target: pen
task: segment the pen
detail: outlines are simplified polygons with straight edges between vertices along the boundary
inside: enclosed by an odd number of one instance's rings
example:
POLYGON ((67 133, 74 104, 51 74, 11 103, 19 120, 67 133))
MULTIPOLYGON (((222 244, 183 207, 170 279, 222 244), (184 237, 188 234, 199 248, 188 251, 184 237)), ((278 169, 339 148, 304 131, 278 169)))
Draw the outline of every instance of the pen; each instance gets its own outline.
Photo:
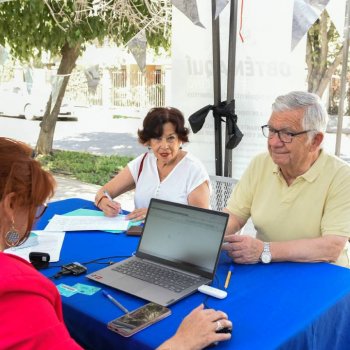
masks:
POLYGON ((125 307, 109 294, 106 291, 102 290, 102 293, 114 304, 118 307, 125 313, 129 313, 129 310, 125 308, 125 307))
POLYGON ((102 192, 104 193, 104 195, 111 201, 113 202, 113 200, 107 190, 106 190, 102 192))
POLYGON ((234 268, 234 264, 232 262, 229 269, 229 270, 227 274, 226 280, 225 283, 224 288, 227 289, 230 282, 232 271, 233 273, 234 268))

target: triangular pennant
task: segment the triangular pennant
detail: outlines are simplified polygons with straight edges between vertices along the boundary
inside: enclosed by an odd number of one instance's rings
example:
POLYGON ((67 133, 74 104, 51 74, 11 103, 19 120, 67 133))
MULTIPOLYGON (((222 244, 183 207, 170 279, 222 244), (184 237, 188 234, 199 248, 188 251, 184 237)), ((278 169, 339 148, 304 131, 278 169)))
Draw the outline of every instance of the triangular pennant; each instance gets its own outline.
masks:
POLYGON ((329 0, 294 0, 293 18, 292 31, 292 38, 291 49, 293 50, 316 20, 318 19, 321 13, 329 2, 329 0))
POLYGON ((56 103, 59 93, 61 87, 63 82, 64 76, 60 75, 56 75, 53 79, 52 83, 51 100, 51 104, 50 113, 52 113, 52 111, 56 103))
POLYGON ((133 39, 131 39, 127 45, 128 48, 132 54, 136 61, 140 70, 143 71, 146 65, 146 55, 147 41, 145 33, 145 31, 143 30, 137 34, 133 39))
POLYGON ((215 15, 215 19, 217 18, 229 2, 229 0, 216 0, 215 15))
POLYGON ((187 17, 196 25, 201 26, 199 27, 205 28, 201 22, 200 23, 197 5, 197 1, 195 0, 172 0, 172 4, 187 17))
POLYGON ((0 45, 0 65, 4 65, 8 57, 8 55, 7 51, 4 47, 0 45))
POLYGON ((33 87, 34 75, 34 73, 33 69, 31 66, 27 66, 23 73, 24 77, 24 80, 26 84, 27 90, 27 91, 30 95, 33 87))

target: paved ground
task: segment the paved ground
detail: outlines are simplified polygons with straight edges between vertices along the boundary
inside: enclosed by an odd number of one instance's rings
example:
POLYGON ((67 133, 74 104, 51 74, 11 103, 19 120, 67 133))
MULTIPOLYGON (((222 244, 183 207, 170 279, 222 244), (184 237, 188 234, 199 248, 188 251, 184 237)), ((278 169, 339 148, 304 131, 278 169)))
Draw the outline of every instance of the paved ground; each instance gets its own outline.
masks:
MULTIPOLYGON (((145 148, 137 142, 137 130, 142 127, 143 118, 146 112, 142 110, 136 110, 133 112, 122 109, 118 110, 106 109, 93 107, 89 108, 76 108, 77 121, 58 121, 55 128, 53 148, 66 150, 87 152, 102 155, 107 155, 116 154, 130 156, 136 156, 143 152, 145 148), (113 118, 113 115, 128 116, 128 118, 113 118)), ((35 146, 40 132, 39 120, 34 121, 17 118, 4 117, 0 116, 0 135, 20 140, 35 146)))

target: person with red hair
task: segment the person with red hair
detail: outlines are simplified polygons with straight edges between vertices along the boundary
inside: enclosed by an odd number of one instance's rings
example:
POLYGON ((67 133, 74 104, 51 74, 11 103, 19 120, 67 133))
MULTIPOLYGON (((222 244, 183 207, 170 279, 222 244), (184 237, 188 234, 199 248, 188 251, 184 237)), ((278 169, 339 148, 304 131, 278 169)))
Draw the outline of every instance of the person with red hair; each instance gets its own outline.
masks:
MULTIPOLYGON (((61 299, 56 286, 47 278, 41 274, 28 262, 14 255, 2 252, 7 248, 17 246, 23 243, 29 236, 33 223, 42 216, 46 208, 45 201, 53 196, 55 181, 51 174, 42 169, 40 163, 32 158, 32 149, 24 143, 0 136, 0 325, 0 349, 34 350, 49 349, 82 349, 79 345, 71 338, 63 320, 61 299)), ((200 349, 214 342, 230 339, 230 334, 215 333, 219 328, 232 326, 225 313, 209 309, 204 310, 201 304, 185 318, 175 335, 163 344, 159 349, 200 349)))

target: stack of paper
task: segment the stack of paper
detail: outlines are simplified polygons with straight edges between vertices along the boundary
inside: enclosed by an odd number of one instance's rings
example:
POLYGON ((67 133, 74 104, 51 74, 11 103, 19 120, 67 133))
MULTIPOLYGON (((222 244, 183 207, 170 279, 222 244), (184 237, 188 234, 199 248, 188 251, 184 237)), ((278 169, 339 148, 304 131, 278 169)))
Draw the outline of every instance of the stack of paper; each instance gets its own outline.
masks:
POLYGON ((45 227, 45 231, 82 231, 99 230, 103 231, 110 230, 119 230, 124 231, 128 229, 129 221, 125 219, 125 216, 119 214, 117 217, 95 216, 75 216, 59 215, 55 215, 50 221, 48 225, 45 227))

